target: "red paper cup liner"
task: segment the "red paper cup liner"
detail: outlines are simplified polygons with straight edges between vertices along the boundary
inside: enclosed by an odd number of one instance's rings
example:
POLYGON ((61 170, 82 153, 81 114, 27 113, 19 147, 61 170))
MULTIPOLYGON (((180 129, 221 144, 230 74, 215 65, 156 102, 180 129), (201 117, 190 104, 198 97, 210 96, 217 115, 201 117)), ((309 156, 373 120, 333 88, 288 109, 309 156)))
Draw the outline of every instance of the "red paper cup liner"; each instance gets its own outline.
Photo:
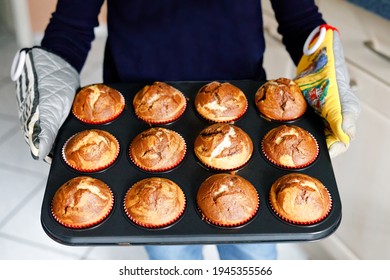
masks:
POLYGON ((112 200, 111 200, 109 209, 107 211, 101 218, 94 221, 89 222, 91 223, 77 224, 72 224, 64 222, 58 217, 54 214, 52 206, 51 207, 51 213, 53 217, 57 222, 66 227, 74 229, 80 229, 89 228, 97 225, 104 221, 109 215, 111 212, 113 208, 114 202, 114 197, 112 192, 110 188, 107 186, 111 194, 112 200))
POLYGON ((183 192, 184 198, 184 204, 182 209, 180 210, 175 218, 167 222, 159 223, 160 224, 142 223, 144 222, 138 220, 135 218, 129 213, 125 204, 126 204, 126 200, 128 193, 127 191, 125 198, 124 199, 124 203, 123 205, 126 216, 134 223, 139 226, 144 228, 153 229, 158 229, 167 227, 173 224, 180 219, 180 218, 183 214, 186 208, 186 198, 184 194, 183 192))
POLYGON ((284 169, 302 169, 307 167, 314 163, 317 158, 318 158, 319 152, 319 146, 317 141, 313 135, 309 133, 310 135, 314 140, 316 144, 316 152, 312 159, 310 159, 307 163, 303 164, 293 165, 295 166, 284 165, 278 162, 268 155, 264 149, 264 139, 262 140, 261 145, 262 154, 264 155, 267 160, 276 166, 277 166, 284 169))
POLYGON ((177 161, 170 165, 163 167, 157 168, 149 167, 145 166, 138 162, 136 160, 133 155, 132 150, 132 143, 130 144, 129 149, 129 155, 131 162, 139 168, 145 171, 150 172, 163 172, 168 171, 175 168, 176 167, 183 161, 187 153, 187 147, 186 143, 184 139, 181 135, 176 132, 172 131, 172 132, 177 134, 183 141, 184 145, 184 151, 182 155, 177 161))
POLYGON ((62 149, 62 156, 63 160, 67 165, 73 169, 83 173, 91 173, 100 171, 105 169, 109 167, 115 162, 119 155, 120 150, 120 146, 119 142, 116 137, 114 137, 116 141, 118 149, 117 149, 116 153, 113 157, 111 161, 105 164, 100 166, 96 166, 95 168, 83 168, 76 165, 70 163, 67 159, 65 153, 65 149, 70 140, 77 134, 75 134, 66 141, 62 149))
POLYGON ((72 114, 80 121, 87 124, 94 125, 99 125, 108 123, 113 121, 121 115, 124 110, 125 106, 125 100, 123 95, 118 91, 121 97, 121 105, 122 103, 121 110, 120 110, 115 114, 106 119, 98 120, 94 120, 96 121, 86 119, 81 117, 82 116, 77 115, 73 108, 72 109, 72 114))
POLYGON ((199 158, 198 159, 201 164, 207 169, 210 169, 216 171, 236 171, 245 167, 248 163, 250 161, 251 157, 249 157, 246 161, 240 164, 230 168, 225 168, 213 166, 205 162, 199 158))
POLYGON ((281 214, 273 207, 270 197, 269 198, 269 204, 272 210, 278 217, 284 221, 292 224, 301 225, 312 225, 317 223, 325 219, 329 214, 332 208, 332 198, 328 190, 327 191, 330 201, 328 208, 324 214, 320 217, 311 221, 298 221, 289 219, 281 214))

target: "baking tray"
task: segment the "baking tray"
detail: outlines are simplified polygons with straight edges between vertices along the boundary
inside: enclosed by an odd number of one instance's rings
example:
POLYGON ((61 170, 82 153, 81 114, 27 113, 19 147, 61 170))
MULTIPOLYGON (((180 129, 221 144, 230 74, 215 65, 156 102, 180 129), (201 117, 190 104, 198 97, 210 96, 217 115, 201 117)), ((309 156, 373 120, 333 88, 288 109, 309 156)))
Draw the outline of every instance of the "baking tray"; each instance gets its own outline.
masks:
POLYGON ((238 87, 246 94, 249 105, 246 114, 234 123, 249 134, 254 144, 254 151, 248 165, 235 172, 250 181, 258 191, 260 202, 259 212, 248 224, 234 228, 222 228, 209 224, 202 219, 196 208, 195 196, 200 184, 215 172, 207 169, 198 162, 193 150, 193 143, 199 132, 210 124, 198 115, 193 104, 195 93, 209 81, 195 82, 166 82, 181 91, 187 97, 188 103, 185 113, 180 119, 172 123, 160 126, 175 130, 183 136, 187 145, 187 154, 182 163, 170 172, 152 173, 140 170, 130 160, 128 154, 129 143, 139 133, 150 127, 135 116, 132 104, 133 95, 146 84, 107 84, 119 90, 125 96, 126 108, 119 118, 108 124, 102 125, 85 125, 70 114, 59 131, 54 149, 54 155, 49 174, 41 210, 41 223, 48 236, 60 243, 68 245, 123 245, 166 244, 208 244, 254 242, 273 242, 314 241, 331 235, 339 226, 341 219, 341 203, 337 186, 323 131, 323 124, 320 118, 309 108, 302 118, 288 123, 302 127, 311 132, 318 142, 320 151, 317 160, 309 167, 299 170, 286 170, 270 164, 261 154, 260 145, 261 140, 268 131, 282 123, 267 120, 261 117, 255 105, 254 95, 263 82, 245 80, 228 81, 238 87), (115 198, 114 206, 109 216, 99 225, 86 229, 70 229, 59 224, 51 215, 50 204, 55 192, 60 186, 71 178, 85 174, 102 180, 111 187, 115 198), (322 221, 313 225, 293 225, 282 220, 273 213, 268 203, 268 192, 273 182, 281 176, 292 172, 300 172, 318 178, 328 189, 332 197, 333 206, 329 215, 322 221), (187 207, 181 218, 171 226, 160 229, 147 229, 137 226, 127 218, 123 209, 123 199, 126 192, 136 181, 152 176, 158 176, 171 179, 181 186, 187 198, 187 207), (93 128, 106 129, 118 138, 121 148, 117 161, 108 169, 94 173, 80 173, 67 166, 61 156, 61 150, 66 140, 77 132, 93 128))

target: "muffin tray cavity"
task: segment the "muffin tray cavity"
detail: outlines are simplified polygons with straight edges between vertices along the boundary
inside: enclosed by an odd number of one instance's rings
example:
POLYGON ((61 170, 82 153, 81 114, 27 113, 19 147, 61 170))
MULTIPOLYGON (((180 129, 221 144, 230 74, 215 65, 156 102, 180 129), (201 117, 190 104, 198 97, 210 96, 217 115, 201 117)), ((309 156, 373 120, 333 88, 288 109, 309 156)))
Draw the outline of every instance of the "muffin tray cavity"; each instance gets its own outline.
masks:
POLYGON ((194 142, 199 132, 213 123, 207 121, 195 111, 194 100, 197 91, 209 81, 195 82, 166 82, 179 90, 187 97, 187 108, 183 115, 177 120, 169 124, 152 125, 171 129, 179 133, 186 140, 187 152, 183 161, 174 169, 164 172, 147 172, 140 169, 131 162, 129 155, 129 145, 134 137, 151 126, 136 117, 132 103, 134 95, 146 84, 107 84, 123 93, 126 104, 125 109, 119 117, 110 123, 101 125, 89 125, 81 122, 70 113, 58 134, 54 148, 54 153, 41 208, 41 223, 47 235, 57 242, 68 245, 132 245, 155 244, 208 244, 227 243, 312 241, 324 238, 335 232, 341 222, 341 203, 337 186, 323 131, 323 121, 309 108, 302 118, 288 123, 307 129, 317 140, 319 147, 319 155, 311 165, 299 170, 279 168, 268 161, 261 153, 261 140, 270 129, 286 123, 266 120, 260 114, 255 104, 255 93, 263 82, 244 80, 229 82, 243 90, 248 100, 248 108, 245 114, 233 123, 248 133, 253 142, 254 150, 252 157, 246 165, 235 172, 249 181, 256 187, 260 201, 260 207, 255 216, 247 223, 238 227, 228 228, 214 226, 203 220, 197 209, 196 202, 196 194, 199 187, 206 178, 221 171, 215 171, 205 168, 197 159, 194 152, 194 142), (100 179, 110 187, 114 195, 114 206, 110 214, 103 222, 90 228, 82 229, 72 229, 61 225, 51 215, 51 201, 57 189, 68 180, 80 175, 85 175, 100 179), (318 223, 310 225, 296 225, 285 222, 276 216, 269 205, 269 191, 273 182, 283 175, 294 172, 304 173, 318 179, 327 187, 332 199, 332 208, 328 216, 318 223), (123 204, 125 194, 131 186, 142 179, 156 176, 170 179, 178 184, 186 195, 186 208, 180 219, 166 228, 148 229, 135 225, 126 215, 123 204), (62 147, 69 138, 77 132, 94 128, 103 129, 113 134, 120 142, 120 152, 116 161, 107 169, 97 172, 85 173, 79 172, 67 166, 62 157, 62 147))

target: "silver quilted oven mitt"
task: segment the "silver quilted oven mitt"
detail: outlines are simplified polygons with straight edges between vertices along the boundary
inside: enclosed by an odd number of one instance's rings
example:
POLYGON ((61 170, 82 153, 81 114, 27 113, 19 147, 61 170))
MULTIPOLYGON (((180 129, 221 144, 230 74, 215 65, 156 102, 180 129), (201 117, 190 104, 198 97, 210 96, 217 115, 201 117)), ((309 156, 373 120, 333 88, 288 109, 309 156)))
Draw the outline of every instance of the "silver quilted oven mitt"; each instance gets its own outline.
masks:
POLYGON ((19 118, 24 137, 31 150, 32 157, 37 160, 43 160, 49 163, 51 162, 51 157, 50 153, 59 129, 69 114, 76 90, 80 87, 79 73, 68 63, 60 57, 39 47, 32 47, 34 48, 22 49, 17 53, 11 67, 11 79, 16 82, 16 96, 19 113, 19 118))

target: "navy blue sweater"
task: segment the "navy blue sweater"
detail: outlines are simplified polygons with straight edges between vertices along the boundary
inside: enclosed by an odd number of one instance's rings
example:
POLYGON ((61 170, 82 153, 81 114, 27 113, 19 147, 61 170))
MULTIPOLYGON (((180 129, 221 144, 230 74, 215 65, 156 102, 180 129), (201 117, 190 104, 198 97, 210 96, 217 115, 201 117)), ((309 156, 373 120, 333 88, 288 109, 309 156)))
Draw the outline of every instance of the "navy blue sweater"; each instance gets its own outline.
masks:
MULTIPOLYGON (((250 79, 263 81, 266 77, 262 66, 265 47, 263 32, 261 0, 161 0, 157 1, 137 0, 108 0, 107 23, 108 35, 104 57, 103 82, 165 81, 250 79)), ((45 33, 41 46, 61 56, 79 71, 82 69, 94 38, 94 29, 98 24, 97 18, 104 0, 59 0, 45 33)), ((275 15, 279 25, 278 31, 282 36, 284 45, 296 64, 302 55, 302 46, 309 33, 317 26, 325 22, 312 0, 271 0, 275 15)))

